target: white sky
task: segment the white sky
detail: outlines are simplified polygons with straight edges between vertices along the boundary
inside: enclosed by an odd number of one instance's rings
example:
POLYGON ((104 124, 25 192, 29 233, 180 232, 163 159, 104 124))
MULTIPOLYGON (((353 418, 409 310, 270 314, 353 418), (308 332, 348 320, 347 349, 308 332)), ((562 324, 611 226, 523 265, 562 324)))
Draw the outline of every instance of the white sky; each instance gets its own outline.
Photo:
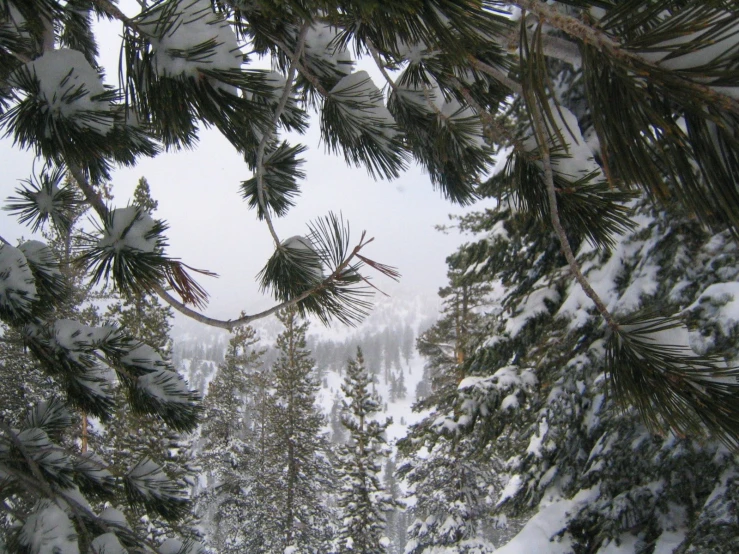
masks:
MULTIPOLYGON (((252 176, 240 156, 216 130, 202 130, 200 144, 193 150, 162 154, 152 159, 141 158, 137 167, 116 169, 112 183, 115 207, 127 205, 139 177, 145 176, 159 205, 155 217, 168 221, 169 255, 180 258, 189 265, 218 273, 220 278, 199 278, 212 297, 206 315, 223 318, 236 318, 242 309, 249 313, 271 306, 271 299, 260 294, 254 279, 273 251, 271 238, 265 225, 240 197, 239 184, 252 176)), ((294 235, 307 233, 306 223, 331 211, 340 212, 350 224, 354 241, 364 229, 376 240, 364 250, 363 254, 380 262, 398 267, 404 277, 397 287, 389 279, 379 276, 373 282, 392 294, 434 294, 446 281, 445 259, 461 241, 460 237, 436 232, 432 226, 448 222, 448 213, 462 213, 466 210, 446 202, 419 168, 413 167, 397 180, 374 182, 364 169, 347 167, 342 157, 328 155, 318 143, 319 133, 315 124, 300 141, 309 148, 304 167, 307 177, 301 184, 301 195, 286 217, 275 221, 276 230, 282 240, 294 235)), ((14 148, 10 139, 2 139, 0 143, 0 196, 4 199, 13 194, 19 180, 31 176, 34 155, 14 148)), ((115 23, 100 22, 96 32, 100 45, 102 65, 106 68, 106 84, 118 86, 111 78, 117 77, 121 26, 115 23)), ((30 230, 19 226, 12 216, 0 216, 0 235, 9 240, 31 235, 30 230)), ((136 0, 121 0, 120 7, 128 16, 137 13, 136 0)), ((294 145, 299 139, 292 136, 289 140, 294 145)), ((373 74, 376 85, 383 83, 373 74)))

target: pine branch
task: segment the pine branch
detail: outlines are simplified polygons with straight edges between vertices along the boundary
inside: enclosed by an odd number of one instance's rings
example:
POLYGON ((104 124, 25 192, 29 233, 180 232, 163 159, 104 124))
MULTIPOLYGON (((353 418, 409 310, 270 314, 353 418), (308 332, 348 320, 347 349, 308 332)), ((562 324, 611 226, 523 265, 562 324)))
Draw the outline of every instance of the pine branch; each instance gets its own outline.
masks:
POLYGON ((231 331, 238 327, 269 316, 303 301, 333 282, 349 267, 354 258, 359 259, 386 275, 396 280, 400 275, 393 269, 363 257, 359 253, 365 246, 375 239, 366 239, 363 231, 360 241, 343 263, 338 266, 335 271, 319 284, 312 288, 289 300, 280 303, 264 311, 249 315, 245 315, 233 320, 225 320, 209 317, 190 308, 170 295, 163 287, 159 286, 154 291, 173 308, 188 317, 206 325, 231 331))
POLYGON ((513 145, 516 150, 527 156, 530 155, 520 142, 520 140, 496 122, 492 114, 481 106, 470 93, 469 89, 462 84, 456 77, 451 75, 446 77, 449 81, 465 100, 478 114, 487 130, 487 137, 491 143, 507 143, 513 145))
POLYGON ((108 0, 91 0, 99 9, 110 17, 118 20, 131 29, 135 31, 142 36, 148 36, 138 25, 134 20, 128 17, 114 4, 108 0))
POLYGON ((570 245, 567 235, 561 223, 559 215, 549 143, 544 118, 539 108, 538 101, 531 91, 524 89, 524 92, 530 112, 543 165, 552 225, 559 239, 563 253, 575 278, 585 293, 592 301, 608 325, 614 330, 618 330, 619 326, 599 296, 594 290, 587 279, 583 274, 570 245))
POLYGON ((370 52, 377 67, 392 90, 397 92, 398 88, 396 84, 387 72, 385 65, 382 60, 379 52, 372 42, 369 39, 367 42, 367 46, 370 52))
POLYGON ((291 60, 295 59, 295 67, 299 70, 301 75, 310 82, 323 97, 329 97, 329 92, 321 83, 318 77, 314 74, 303 64, 299 61, 299 57, 295 58, 295 52, 283 42, 279 40, 275 40, 275 45, 281 49, 291 60))
POLYGON ((503 73, 502 71, 479 60, 470 54, 467 59, 474 68, 492 77, 505 86, 514 93, 521 95, 523 91, 521 84, 503 73))
MULTIPOLYGON (((589 45, 613 59, 626 64, 634 70, 646 70, 651 77, 663 73, 664 69, 660 68, 653 62, 634 52, 624 49, 621 44, 606 33, 587 24, 575 17, 560 13, 554 8, 545 3, 538 0, 507 0, 506 4, 516 6, 537 16, 541 22, 545 22, 584 43, 589 45)), ((713 87, 696 82, 675 72, 671 72, 671 78, 682 87, 691 92, 698 98, 702 98, 705 105, 713 105, 718 106, 727 111, 739 115, 739 100, 727 94, 717 91, 713 87)))
POLYGON ((264 218, 277 248, 280 248, 280 241, 274 228, 265 198, 264 183, 264 159, 266 147, 275 131, 277 125, 290 97, 297 69, 297 63, 302 54, 306 37, 310 26, 307 22, 302 25, 298 38, 296 48, 292 55, 285 85, 280 99, 273 116, 273 124, 264 135, 258 146, 257 155, 256 173, 257 181, 257 191, 260 205, 264 214, 264 218))
POLYGON ((55 499, 56 495, 44 477, 37 463, 29 453, 14 431, 5 421, 1 416, 0 419, 0 426, 10 441, 21 453, 33 476, 36 480, 38 488, 40 487, 47 498, 55 499))

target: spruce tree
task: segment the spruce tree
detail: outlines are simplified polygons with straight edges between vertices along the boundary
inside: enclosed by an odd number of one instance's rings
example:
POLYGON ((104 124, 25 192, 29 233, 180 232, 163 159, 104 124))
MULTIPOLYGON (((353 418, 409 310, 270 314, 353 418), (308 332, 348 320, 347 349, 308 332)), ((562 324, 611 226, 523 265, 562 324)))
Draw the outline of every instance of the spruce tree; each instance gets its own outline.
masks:
POLYGON ((306 346, 307 323, 301 323, 297 309, 287 309, 277 315, 284 327, 277 339, 278 358, 272 369, 273 388, 267 425, 269 434, 263 476, 264 484, 269 490, 270 526, 275 540, 272 552, 292 547, 298 552, 326 552, 332 538, 331 515, 327 502, 332 486, 328 454, 329 444, 323 433, 324 418, 315 404, 318 385, 315 379, 314 363, 306 346))
POLYGON ((395 507, 392 496, 386 492, 380 479, 382 460, 387 454, 384 433, 391 420, 378 421, 376 417, 381 408, 381 398, 370 390, 371 381, 365 366, 362 351, 358 348, 354 359, 349 360, 342 389, 345 395, 342 423, 350 433, 347 443, 341 447, 339 458, 341 482, 338 505, 341 510, 341 524, 337 536, 338 553, 359 552, 370 554, 386 554, 389 540, 385 534, 386 514, 395 507))
POLYGON ((264 371, 261 360, 264 350, 260 348, 256 332, 250 325, 235 329, 230 340, 224 363, 219 366, 216 376, 210 384, 204 404, 204 420, 201 431, 202 440, 198 460, 203 469, 202 481, 206 483, 196 499, 196 512, 203 515, 204 524, 211 530, 206 543, 220 553, 258 552, 249 547, 255 540, 254 531, 258 520, 259 498, 255 498, 255 483, 260 477, 258 467, 260 462, 259 431, 255 423, 259 416, 260 392, 255 384, 256 376, 264 371))

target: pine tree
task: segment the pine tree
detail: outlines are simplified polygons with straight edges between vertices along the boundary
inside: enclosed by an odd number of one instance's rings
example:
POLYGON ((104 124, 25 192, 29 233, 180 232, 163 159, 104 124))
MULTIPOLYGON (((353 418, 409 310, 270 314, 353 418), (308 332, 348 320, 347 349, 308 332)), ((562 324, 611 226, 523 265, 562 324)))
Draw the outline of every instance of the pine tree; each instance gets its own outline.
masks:
POLYGON ((467 359, 484 337, 485 328, 482 307, 487 306, 491 286, 474 274, 463 269, 470 246, 447 258, 449 285, 438 292, 444 300, 441 318, 417 339, 418 352, 428 359, 424 369, 424 381, 418 384, 416 410, 431 409, 431 415, 409 429, 408 436, 398 444, 402 457, 398 472, 407 482, 414 500, 407 532, 406 554, 414 554, 441 549, 457 552, 481 553, 493 551, 494 547, 483 535, 487 524, 486 491, 496 484, 493 474, 495 467, 479 462, 486 438, 469 425, 475 422, 459 410, 458 388, 467 375, 467 359))
POLYGON ((448 273, 449 285, 440 289, 439 295, 443 300, 442 317, 416 340, 418 352, 428 360, 424 369, 429 381, 430 389, 427 394, 418 394, 425 391, 416 391, 419 402, 418 407, 435 406, 446 406, 455 398, 458 385, 465 376, 463 363, 484 331, 481 309, 488 302, 487 297, 491 289, 489 284, 462 272, 459 267, 465 264, 464 256, 457 254, 446 259, 450 269, 448 273))
POLYGON ((395 460, 392 456, 388 456, 385 463, 383 474, 383 482, 384 488, 388 493, 394 504, 393 510, 388 511, 386 528, 388 537, 390 537, 390 544, 388 548, 389 554, 402 554, 404 553, 407 540, 406 536, 407 522, 407 513, 405 507, 401 502, 402 492, 396 476, 396 465, 395 460))
MULTIPOLYGON (((333 213, 312 223, 303 237, 280 238, 276 222, 292 208, 299 193, 304 147, 281 139, 278 132, 305 131, 314 108, 326 148, 377 177, 397 178, 413 158, 448 199, 466 205, 485 192, 482 181, 501 145, 511 149, 498 193, 536 220, 535 234, 555 237, 571 275, 588 299, 578 305, 584 315, 592 305, 607 328, 607 377, 620 406, 636 408, 643 422, 653 431, 717 437, 734 449, 739 439, 736 370, 725 370, 719 353, 703 356, 649 341, 666 326, 680 328, 679 311, 656 317, 653 310, 627 316, 613 312, 590 283, 575 252, 584 238, 606 254, 617 245, 619 235, 638 224, 627 204, 637 191, 660 202, 674 198, 713 232, 739 230, 737 56, 736 3, 729 0, 598 0, 538 1, 401 0, 394 2, 171 0, 136 3, 128 15, 111 0, 1 0, 0 11, 0 130, 41 158, 40 171, 5 205, 35 232, 48 223, 64 228, 75 205, 73 189, 78 189, 98 226, 78 253, 88 283, 110 282, 120 293, 154 292, 191 318, 230 330, 273 311, 220 320, 201 314, 208 295, 192 276, 199 272, 166 254, 166 225, 136 206, 113 208, 101 197, 117 164, 131 165, 162 150, 193 147, 203 126, 217 129, 243 157, 253 176, 241 184, 241 195, 268 228, 276 249, 258 278, 280 307, 293 306, 324 321, 357 322, 370 310, 365 266, 394 277, 397 272, 364 256, 371 239, 350 240, 348 224, 333 213), (124 27, 121 71, 98 67, 94 18, 116 19, 124 27), (389 88, 387 100, 365 70, 354 71, 350 50, 376 63, 389 88), (254 58, 269 57, 273 71, 254 71, 254 58), (102 72, 122 77, 117 89, 103 85, 102 72), (60 186, 65 171, 74 177, 70 186, 60 186), (716 384, 705 374, 726 376, 716 384)), ((25 333, 30 352, 60 383, 60 391, 80 410, 99 417, 109 416, 108 378, 97 365, 101 356, 114 369, 140 411, 154 412, 177 429, 192 429, 198 412, 194 396, 164 360, 105 327, 84 328, 62 320, 63 295, 56 285, 56 261, 30 244, 19 250, 4 241, 0 253, 0 319, 25 333), (64 353, 50 355, 60 337, 64 353)), ((57 512, 47 486, 38 483, 39 511, 57 512)), ((168 513, 164 504, 134 492, 130 496, 168 513)), ((18 446, 18 434, 8 427, 2 439, 18 446)), ((28 454, 23 471, 38 481, 28 454)))
MULTIPOLYGON (((490 482, 494 493, 483 500, 509 516, 510 529, 497 530, 483 513, 476 516, 478 523, 506 554, 550 547, 552 538, 568 551, 602 552, 618 548, 646 551, 729 553, 736 549, 736 521, 726 516, 738 500, 734 476, 738 461, 721 443, 700 441, 675 434, 659 435, 644 425, 636 410, 622 411, 609 394, 604 329, 597 324, 597 313, 583 314, 578 306, 585 298, 563 269, 564 261, 555 237, 530 232, 541 224, 527 214, 515 213, 505 203, 497 210, 464 218, 463 223, 480 238, 461 250, 479 250, 479 259, 487 261, 479 272, 480 278, 496 282, 499 293, 485 320, 489 335, 476 345, 465 364, 466 376, 444 418, 438 411, 433 416, 455 436, 474 441, 480 454, 476 469, 496 473, 500 483, 490 482), (522 249, 532 254, 521 258, 522 249)), ((728 233, 709 234, 674 205, 668 215, 645 200, 633 206, 640 219, 639 227, 622 235, 611 253, 603 253, 582 241, 577 256, 598 289, 623 318, 655 303, 670 311, 682 304, 692 331, 670 336, 695 356, 723 352, 729 362, 734 358, 735 322, 728 318, 721 292, 734 287, 738 276, 733 264, 738 249, 728 233)), ((407 480, 430 469, 428 464, 407 467, 407 480)), ((443 458, 465 461, 452 452, 443 458)))
POLYGON ((203 514, 208 529, 213 530, 206 540, 216 551, 225 553, 250 551, 257 552, 248 546, 255 540, 254 533, 258 519, 259 498, 255 498, 254 489, 260 476, 257 467, 260 462, 258 417, 265 399, 260 398, 260 391, 256 382, 264 370, 260 361, 265 350, 259 348, 259 340, 253 327, 245 326, 236 329, 230 339, 224 363, 219 366, 217 375, 210 384, 204 404, 205 415, 201 433, 203 439, 199 458, 207 483, 196 500, 197 512, 203 514))
POLYGON ((375 419, 381 407, 381 399, 370 390, 370 379, 364 364, 363 352, 358 347, 355 359, 349 360, 342 389, 345 396, 342 423, 349 432, 349 440, 340 450, 340 473, 342 477, 339 506, 342 511, 342 522, 337 536, 338 552, 386 553, 389 540, 385 535, 386 514, 395 507, 392 497, 384 490, 380 478, 383 457, 387 455, 384 433, 391 420, 381 422, 375 419))
MULTIPOLYGON (((150 415, 134 413, 126 401, 124 390, 120 386, 116 392, 114 412, 115 425, 106 427, 92 442, 96 443, 96 451, 110 462, 110 467, 124 472, 145 458, 156 462, 174 482, 178 482, 183 489, 188 489, 197 470, 192 461, 190 440, 186 436, 161 425, 157 418, 150 415)), ((172 325, 173 312, 171 308, 163 306, 155 295, 136 292, 110 302, 103 317, 107 321, 116 321, 122 330, 138 341, 145 342, 165 361, 170 362, 172 345, 170 336, 172 325)), ((190 539, 198 536, 193 528, 195 524, 189 514, 174 523, 146 514, 143 510, 125 506, 125 496, 119 495, 111 501, 114 506, 123 506, 123 512, 135 531, 158 543, 175 536, 190 539)), ((148 182, 142 176, 134 192, 134 205, 152 212, 157 208, 157 202, 151 197, 148 182)))
POLYGON ((279 356, 272 369, 274 385, 267 425, 268 434, 263 483, 269 490, 270 526, 275 539, 271 552, 295 547, 298 552, 326 552, 331 539, 331 515, 326 503, 332 486, 328 454, 328 441, 323 433, 324 418, 315 405, 318 386, 314 374, 314 363, 306 346, 307 323, 301 323, 297 309, 287 309, 277 315, 285 328, 275 341, 279 356))

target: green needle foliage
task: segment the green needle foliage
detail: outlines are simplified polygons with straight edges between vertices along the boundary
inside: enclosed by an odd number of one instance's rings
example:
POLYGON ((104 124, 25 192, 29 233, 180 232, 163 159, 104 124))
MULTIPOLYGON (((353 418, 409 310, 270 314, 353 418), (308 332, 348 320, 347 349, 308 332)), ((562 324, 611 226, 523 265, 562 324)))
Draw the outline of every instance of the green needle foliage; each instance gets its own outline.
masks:
POLYGON ((700 436, 706 427, 730 448, 736 449, 739 435, 739 412, 736 401, 736 385, 739 380, 739 367, 727 365, 720 356, 697 356, 688 345, 671 342, 679 339, 679 331, 685 327, 681 319, 660 317, 656 313, 637 313, 622 319, 619 331, 612 333, 606 348, 606 362, 614 395, 625 410, 633 405, 653 432, 665 433, 671 430, 683 436, 700 436))
MULTIPOLYGON (((365 235, 350 243, 347 224, 332 214, 315 222, 303 237, 281 238, 277 224, 299 200, 304 147, 284 132, 305 133, 313 111, 324 147, 377 178, 398 178, 411 161, 420 165, 445 198, 466 205, 485 193, 497 153, 510 159, 494 186, 522 212, 534 241, 541 245, 554 230, 563 246, 579 247, 584 237, 606 255, 632 227, 630 202, 637 193, 657 202, 677 202, 715 232, 739 233, 739 32, 737 3, 729 0, 575 0, 548 2, 533 0, 400 0, 392 2, 309 0, 161 0, 125 5, 107 0, 0 0, 0 131, 19 148, 34 151, 42 169, 18 189, 6 207, 37 232, 50 224, 64 230, 78 211, 92 207, 95 232, 75 251, 90 286, 111 282, 122 295, 155 292, 189 316, 230 330, 256 316, 214 321, 192 309, 205 307, 208 293, 191 276, 199 271, 166 255, 166 223, 151 219, 149 208, 110 207, 104 197, 114 169, 167 150, 196 147, 201 128, 216 128, 242 157, 253 177, 242 184, 241 195, 268 226, 276 250, 258 277, 262 290, 273 295, 278 305, 260 315, 291 306, 324 322, 357 323, 370 309, 368 270, 397 278, 397 271, 367 257, 365 235), (96 19, 116 19, 123 29, 119 68, 99 67, 96 19), (378 66, 379 82, 355 63, 361 58, 378 66), (73 176, 74 196, 59 179, 64 173, 73 176), (118 75, 118 83, 104 83, 103 75, 118 75), (256 68, 263 57, 273 71, 256 68)), ((0 253, 0 319, 24 336, 30 353, 58 383, 70 404, 103 416, 110 410, 109 368, 124 385, 133 404, 182 429, 196 425, 197 409, 185 384, 157 357, 130 354, 141 346, 117 330, 62 321, 63 289, 56 280, 54 266, 36 245, 16 249, 4 239, 0 253)), ((629 378, 645 347, 635 329, 623 324, 590 294, 619 342, 612 350, 613 390, 626 404, 653 393, 655 410, 639 410, 650 426, 674 425, 680 430, 708 429, 729 443, 736 443, 735 425, 718 421, 723 410, 738 394, 736 382, 663 396, 652 390, 660 373, 675 377, 681 363, 692 368, 664 385, 674 392, 706 368, 705 360, 662 348, 650 358, 651 379, 629 378)), ((56 510, 46 488, 38 485, 38 513, 56 510)), ((579 276, 575 252, 567 258, 571 270, 579 276)), ((523 261, 508 253, 505 260, 518 268, 523 261)))

